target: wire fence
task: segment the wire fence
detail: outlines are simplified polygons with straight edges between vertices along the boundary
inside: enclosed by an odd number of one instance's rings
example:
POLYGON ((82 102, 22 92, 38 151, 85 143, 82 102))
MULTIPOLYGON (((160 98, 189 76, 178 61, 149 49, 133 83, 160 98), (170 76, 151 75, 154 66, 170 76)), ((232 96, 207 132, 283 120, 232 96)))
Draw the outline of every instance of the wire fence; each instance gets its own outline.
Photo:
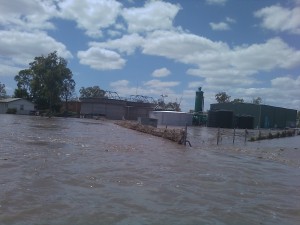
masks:
POLYGON ((256 141, 260 140, 287 137, 296 135, 300 135, 300 131, 295 129, 283 130, 258 129, 257 130, 239 129, 214 128, 202 127, 186 127, 186 133, 187 135, 186 140, 189 141, 189 144, 196 145, 208 145, 233 144, 237 143, 240 144, 245 144, 249 141, 256 141))

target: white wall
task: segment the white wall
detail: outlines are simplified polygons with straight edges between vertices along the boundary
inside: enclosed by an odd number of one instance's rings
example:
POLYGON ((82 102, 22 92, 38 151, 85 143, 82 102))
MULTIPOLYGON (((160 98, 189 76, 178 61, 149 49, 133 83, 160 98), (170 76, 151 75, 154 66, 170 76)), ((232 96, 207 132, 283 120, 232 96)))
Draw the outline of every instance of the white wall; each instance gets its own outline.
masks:
POLYGON ((192 125, 193 114, 180 112, 166 111, 153 111, 149 113, 149 117, 155 119, 157 119, 158 123, 158 125, 162 125, 179 126, 184 126, 187 124, 188 126, 192 125))
POLYGON ((0 102, 0 113, 5 114, 7 111, 7 109, 12 108, 10 109, 15 108, 17 110, 17 114, 20 114, 25 115, 29 114, 29 112, 34 110, 34 104, 28 101, 23 99, 18 99, 20 100, 17 100, 9 102, 0 102))

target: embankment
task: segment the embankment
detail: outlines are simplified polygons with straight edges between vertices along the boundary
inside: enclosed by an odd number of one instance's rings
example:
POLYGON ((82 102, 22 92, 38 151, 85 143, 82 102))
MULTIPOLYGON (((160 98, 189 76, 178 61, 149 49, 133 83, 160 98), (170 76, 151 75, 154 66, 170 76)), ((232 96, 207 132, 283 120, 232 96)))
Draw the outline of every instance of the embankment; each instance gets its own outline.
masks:
POLYGON ((140 124, 136 122, 130 121, 118 121, 114 123, 116 124, 123 127, 141 132, 153 135, 159 137, 160 137, 182 144, 185 136, 185 131, 182 129, 175 129, 157 128, 140 124))

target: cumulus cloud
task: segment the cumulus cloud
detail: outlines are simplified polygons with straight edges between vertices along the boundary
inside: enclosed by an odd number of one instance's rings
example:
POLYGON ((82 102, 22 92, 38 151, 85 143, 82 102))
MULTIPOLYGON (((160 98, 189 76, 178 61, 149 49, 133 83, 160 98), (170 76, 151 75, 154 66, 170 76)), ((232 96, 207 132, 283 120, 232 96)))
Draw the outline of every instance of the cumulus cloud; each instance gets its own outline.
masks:
POLYGON ((228 24, 232 24, 236 22, 233 18, 227 17, 226 16, 225 21, 217 23, 214 23, 212 22, 208 24, 210 25, 212 30, 221 31, 228 30, 230 29, 230 25, 228 24))
POLYGON ((51 2, 47 1, 42 1, 34 0, 32 1, 21 0, 17 1, 2 1, 0 9, 0 25, 6 26, 6 29, 23 30, 21 31, 38 30, 53 29, 56 27, 49 20, 53 17, 57 15, 57 11, 55 5, 51 4, 51 2))
POLYGON ((300 34, 300 7, 290 8, 286 8, 279 5, 274 5, 272 6, 263 8, 259 10, 254 13, 254 17, 261 18, 262 20, 261 26, 264 28, 279 32, 288 32, 294 34, 300 34))
POLYGON ((168 94, 169 97, 173 97, 177 96, 172 88, 176 87, 175 86, 179 85, 179 82, 175 81, 171 81, 163 82, 159 80, 151 80, 143 82, 140 84, 132 84, 127 80, 118 80, 110 83, 111 88, 117 91, 120 95, 125 96, 137 94, 140 95, 150 96, 158 98, 163 94, 168 94))
POLYGON ((128 8, 123 10, 122 15, 127 23, 129 32, 139 32, 152 31, 158 29, 173 29, 173 21, 175 17, 181 8, 179 5, 172 4, 167 2, 159 1, 147 1, 144 7, 138 8, 132 7, 134 8, 128 8))
POLYGON ((123 68, 126 62, 118 53, 110 50, 95 47, 91 47, 86 51, 79 51, 77 55, 80 60, 80 64, 87 65, 94 69, 99 70, 112 70, 119 69, 123 68))
POLYGON ((210 22, 212 23, 209 23, 213 31, 214 30, 229 30, 230 28, 228 24, 224 22, 216 23, 210 22))
POLYGON ((148 86, 154 88, 165 88, 172 87, 176 86, 180 84, 180 82, 174 81, 163 81, 165 82, 155 79, 148 81, 143 84, 146 86, 148 86))
POLYGON ((135 52, 136 48, 137 48, 143 45, 144 39, 144 38, 137 34, 131 34, 129 35, 125 35, 118 39, 111 40, 104 42, 91 42, 89 45, 93 47, 101 48, 105 48, 113 50, 115 50, 122 53, 131 54, 135 52))
MULTIPOLYGON (((300 51, 292 48, 279 38, 274 38, 269 40, 264 43, 238 46, 231 48, 226 44, 222 42, 214 42, 206 38, 187 33, 183 33, 171 31, 156 31, 149 35, 144 43, 142 53, 147 54, 161 56, 187 64, 194 65, 196 68, 188 70, 188 73, 194 75, 206 78, 211 76, 220 77, 227 76, 229 79, 243 77, 245 78, 253 75, 261 71, 269 71, 280 68, 285 69, 293 68, 300 65, 300 51)), ((246 83, 253 83, 253 80, 249 79, 246 83)))
POLYGON ((101 37, 102 33, 101 29, 106 28, 114 24, 117 18, 121 11, 122 4, 117 1, 113 0, 82 0, 78 1, 74 0, 66 0, 59 3, 60 12, 60 17, 67 19, 74 20, 76 21, 78 27, 85 30, 87 35, 93 37, 101 37))
MULTIPOLYGON (((10 72, 14 71, 18 71, 21 67, 28 66, 28 63, 34 60, 34 57, 41 55, 46 55, 53 51, 57 51, 59 56, 66 58, 72 58, 72 54, 67 49, 65 45, 57 41, 43 32, 24 32, 13 30, 15 31, 0 31, 0 65, 1 75, 5 71, 10 72)), ((10 75, 15 75, 14 73, 10 75)))
POLYGON ((159 69, 158 69, 154 71, 153 70, 152 76, 155 77, 165 77, 169 75, 170 75, 171 72, 166 68, 161 68, 159 69))

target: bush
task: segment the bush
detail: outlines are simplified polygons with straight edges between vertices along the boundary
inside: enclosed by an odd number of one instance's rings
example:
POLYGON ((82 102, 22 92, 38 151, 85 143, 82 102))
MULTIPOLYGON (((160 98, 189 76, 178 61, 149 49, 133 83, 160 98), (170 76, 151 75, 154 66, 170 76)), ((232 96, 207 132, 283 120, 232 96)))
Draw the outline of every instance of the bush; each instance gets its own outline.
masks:
POLYGON ((9 114, 16 114, 17 113, 17 109, 15 108, 8 108, 6 113, 9 114))
POLYGON ((273 139, 273 136, 271 132, 268 134, 268 139, 273 139))

